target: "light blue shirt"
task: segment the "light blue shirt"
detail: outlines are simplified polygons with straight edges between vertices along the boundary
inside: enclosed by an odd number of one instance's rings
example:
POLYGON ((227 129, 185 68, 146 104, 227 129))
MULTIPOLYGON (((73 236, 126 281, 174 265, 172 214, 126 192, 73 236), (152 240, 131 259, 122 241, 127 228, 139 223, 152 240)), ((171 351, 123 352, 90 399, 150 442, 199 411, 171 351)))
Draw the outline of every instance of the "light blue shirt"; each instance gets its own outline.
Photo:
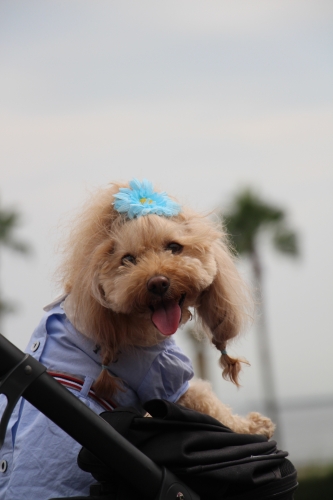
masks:
MULTIPOLYGON (((52 497, 88 495, 90 486, 94 481, 91 475, 80 470, 77 465, 77 455, 81 446, 71 438, 25 400, 21 398, 14 410, 8 426, 4 445, 0 451, 0 500, 46 500, 52 497)), ((150 348, 136 347, 119 354, 117 361, 109 365, 109 372, 122 379, 124 391, 120 391, 112 398, 118 406, 133 406, 140 409, 145 401, 156 398, 165 399, 175 403, 186 391, 193 374, 191 362, 170 337, 161 343, 150 348)), ((105 410, 88 395, 91 386, 100 373, 102 361, 96 344, 76 330, 67 318, 61 304, 57 304, 45 314, 32 336, 26 351, 51 370, 77 376, 85 381, 81 390, 70 390, 97 414, 105 410)), ((5 405, 5 397, 0 395, 0 416, 5 405)))

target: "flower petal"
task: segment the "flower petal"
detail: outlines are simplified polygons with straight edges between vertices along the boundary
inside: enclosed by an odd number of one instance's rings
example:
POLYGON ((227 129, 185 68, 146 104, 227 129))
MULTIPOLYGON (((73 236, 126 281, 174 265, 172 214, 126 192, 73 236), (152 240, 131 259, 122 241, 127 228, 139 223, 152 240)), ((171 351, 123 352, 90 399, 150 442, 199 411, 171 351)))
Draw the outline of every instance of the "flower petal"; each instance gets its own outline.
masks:
POLYGON ((120 213, 126 213, 129 219, 150 214, 156 214, 162 216, 170 217, 179 214, 181 210, 181 206, 170 198, 165 191, 160 193, 154 191, 152 183, 145 178, 141 183, 138 179, 134 178, 129 183, 130 188, 120 188, 118 193, 114 195, 115 200, 114 205, 114 209, 120 213))

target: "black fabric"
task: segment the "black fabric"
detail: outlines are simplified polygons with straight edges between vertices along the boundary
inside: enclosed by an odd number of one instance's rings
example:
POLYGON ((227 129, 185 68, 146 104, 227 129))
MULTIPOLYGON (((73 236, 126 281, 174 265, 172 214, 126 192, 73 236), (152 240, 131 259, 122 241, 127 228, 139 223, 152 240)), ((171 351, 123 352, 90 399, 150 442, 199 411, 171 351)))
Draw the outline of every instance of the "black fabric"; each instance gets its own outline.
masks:
MULTIPOLYGON (((145 408, 153 418, 145 418, 133 408, 118 408, 112 412, 105 412, 100 415, 121 434, 156 463, 169 469, 199 494, 202 500, 234 500, 280 498, 279 494, 289 489, 293 490, 297 487, 296 472, 292 464, 286 460, 287 452, 277 450, 275 441, 269 441, 263 436, 234 433, 212 417, 163 400, 152 400, 145 404, 145 408)), ((82 449, 77 460, 81 469, 92 473, 95 478, 103 484, 113 485, 114 491, 124 488, 124 482, 112 471, 86 450, 82 449)), ((129 494, 118 497, 139 500, 139 495, 129 494)), ((293 499, 292 492, 285 499, 293 499)), ((128 474, 135 474, 135 471, 128 471, 128 474)))

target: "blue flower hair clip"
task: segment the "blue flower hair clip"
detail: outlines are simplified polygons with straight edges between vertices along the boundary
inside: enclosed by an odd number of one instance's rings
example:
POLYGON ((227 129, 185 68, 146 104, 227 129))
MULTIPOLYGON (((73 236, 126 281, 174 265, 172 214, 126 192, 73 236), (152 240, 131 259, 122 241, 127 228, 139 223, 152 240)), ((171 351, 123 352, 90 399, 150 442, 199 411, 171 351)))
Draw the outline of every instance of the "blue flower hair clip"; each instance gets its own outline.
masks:
POLYGON ((120 213, 125 213, 129 219, 150 214, 154 214, 167 217, 171 217, 179 214, 181 210, 181 206, 170 198, 166 192, 155 192, 152 183, 145 179, 141 182, 136 179, 134 179, 129 182, 129 188, 120 188, 118 193, 114 195, 115 200, 114 205, 114 209, 120 213))

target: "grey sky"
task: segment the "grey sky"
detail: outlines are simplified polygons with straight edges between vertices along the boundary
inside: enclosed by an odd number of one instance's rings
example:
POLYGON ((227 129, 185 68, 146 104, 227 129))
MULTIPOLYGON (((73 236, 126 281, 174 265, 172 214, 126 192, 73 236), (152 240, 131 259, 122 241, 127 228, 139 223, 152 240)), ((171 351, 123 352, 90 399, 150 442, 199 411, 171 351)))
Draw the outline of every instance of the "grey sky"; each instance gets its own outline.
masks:
MULTIPOLYGON (((25 260, 1 253, 1 280, 7 296, 20 302, 20 314, 8 317, 3 330, 22 349, 41 315, 41 309, 56 293, 50 278, 58 260, 53 251, 59 238, 58 221, 83 201, 87 190, 114 180, 144 177, 202 212, 225 206, 238 186, 253 185, 270 201, 287 208, 291 225, 300 232, 302 258, 295 262, 277 257, 267 248, 265 259, 267 306, 279 396, 286 397, 331 395, 333 391, 332 291, 333 273, 332 256, 333 170, 332 166, 333 86, 333 3, 321 0, 262 0, 154 1, 2 0, 0 7, 0 93, 1 201, 4 205, 18 207, 25 216, 20 234, 35 246, 35 258, 25 260)), ((250 359, 253 367, 245 370, 241 393, 219 379, 218 367, 213 375, 217 390, 224 399, 237 404, 237 398, 258 399, 260 384, 253 330, 233 348, 250 359)))

